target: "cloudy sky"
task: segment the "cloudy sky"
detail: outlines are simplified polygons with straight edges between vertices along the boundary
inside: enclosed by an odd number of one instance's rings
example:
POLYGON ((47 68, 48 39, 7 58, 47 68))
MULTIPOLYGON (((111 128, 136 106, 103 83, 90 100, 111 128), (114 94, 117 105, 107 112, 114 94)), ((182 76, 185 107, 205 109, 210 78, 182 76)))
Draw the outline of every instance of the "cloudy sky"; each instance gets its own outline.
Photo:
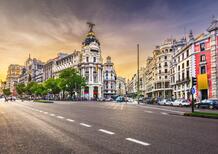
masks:
POLYGON ((118 74, 119 75, 129 78, 136 72, 136 44, 140 43, 140 64, 144 65, 146 57, 150 55, 155 46, 161 43, 164 39, 172 37, 177 38, 184 36, 191 28, 195 35, 204 32, 209 25, 213 15, 218 16, 218 1, 206 0, 0 0, 0 79, 5 79, 7 68, 9 64, 23 64, 29 53, 34 57, 45 61, 56 56, 57 52, 66 52, 70 53, 76 49, 80 51, 82 42, 88 29, 86 22, 91 21, 96 24, 94 30, 101 43, 103 57, 111 56, 118 74))

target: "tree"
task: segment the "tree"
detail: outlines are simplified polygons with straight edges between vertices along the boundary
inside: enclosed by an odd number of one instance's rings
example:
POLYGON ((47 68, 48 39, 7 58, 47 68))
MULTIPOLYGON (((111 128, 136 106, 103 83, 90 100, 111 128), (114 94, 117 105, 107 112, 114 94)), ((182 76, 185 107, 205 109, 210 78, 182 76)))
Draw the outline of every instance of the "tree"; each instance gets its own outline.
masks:
POLYGON ((59 79, 55 79, 51 78, 49 79, 46 81, 45 81, 44 85, 46 89, 47 89, 50 94, 55 94, 53 95, 59 94, 61 90, 60 86, 59 82, 60 84, 60 80, 59 79))
POLYGON ((45 96, 48 92, 46 88, 45 88, 43 84, 39 83, 41 84, 34 84, 32 88, 31 89, 34 95, 35 94, 37 96, 45 96))
POLYGON ((60 80, 60 86, 64 92, 65 90, 70 94, 70 98, 72 98, 73 94, 75 97, 75 92, 79 92, 81 91, 81 87, 84 87, 86 85, 86 81, 85 78, 80 75, 78 71, 72 68, 70 68, 63 70, 60 74, 59 76, 60 80))
POLYGON ((10 96, 11 94, 10 89, 8 87, 7 89, 3 89, 3 94, 6 96, 10 96))
POLYGON ((25 88, 26 88, 25 84, 21 83, 19 84, 17 84, 16 87, 16 91, 18 94, 19 95, 22 97, 23 93, 25 93, 25 88))
POLYGON ((25 89, 25 93, 28 95, 33 95, 35 89, 34 88, 36 87, 33 87, 37 85, 37 83, 35 82, 29 82, 26 87, 25 89))

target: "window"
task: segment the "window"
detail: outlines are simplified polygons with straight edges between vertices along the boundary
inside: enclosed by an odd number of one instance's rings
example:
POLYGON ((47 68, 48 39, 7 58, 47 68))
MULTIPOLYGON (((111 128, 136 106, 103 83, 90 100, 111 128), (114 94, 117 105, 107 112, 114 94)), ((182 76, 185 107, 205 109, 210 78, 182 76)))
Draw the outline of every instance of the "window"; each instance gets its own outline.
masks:
POLYGON ((189 70, 187 70, 186 75, 187 79, 189 79, 189 70))
POLYGON ((164 66, 167 66, 167 62, 166 61, 164 66))
POLYGON ((96 57, 93 57, 93 61, 95 64, 96 60, 96 57))
POLYGON ((187 68, 189 65, 189 61, 186 62, 187 68))
POLYGON ((167 60, 167 56, 165 56, 165 60, 167 60))
POLYGON ((187 57, 189 56, 189 50, 186 51, 187 57))
POLYGON ((89 57, 86 57, 86 62, 89 62, 89 57))
POLYGON ((205 65, 200 67, 201 73, 201 74, 205 74, 206 72, 206 66, 205 65))
POLYGON ((184 52, 182 55, 182 60, 184 60, 184 52))
POLYGON ((182 63, 182 69, 184 69, 184 63, 182 63))
POLYGON ((167 79, 167 76, 165 76, 165 79, 167 79))
POLYGON ((165 73, 167 73, 167 69, 165 69, 165 73))
POLYGON ((206 56, 205 55, 201 55, 200 58, 200 62, 205 62, 206 60, 206 56))
POLYGON ((204 43, 200 43, 200 51, 205 51, 205 43, 203 42, 204 43))
POLYGON ((180 71, 180 66, 178 66, 178 71, 180 71))
POLYGON ((182 82, 184 79, 184 71, 182 74, 182 82))

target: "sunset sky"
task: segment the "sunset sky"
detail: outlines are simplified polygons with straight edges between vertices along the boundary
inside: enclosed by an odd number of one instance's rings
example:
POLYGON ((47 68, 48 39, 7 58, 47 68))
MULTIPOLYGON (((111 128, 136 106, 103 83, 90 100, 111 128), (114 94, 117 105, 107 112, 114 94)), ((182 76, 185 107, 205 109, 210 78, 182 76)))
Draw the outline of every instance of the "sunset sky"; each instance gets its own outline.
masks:
POLYGON ((81 44, 88 30, 86 23, 88 21, 94 22, 97 26, 93 27, 97 37, 101 42, 102 54, 104 59, 108 56, 112 57, 118 75, 130 78, 136 71, 136 44, 140 43, 140 64, 144 65, 146 57, 150 55, 155 46, 159 44, 165 39, 170 37, 179 38, 185 35, 192 28, 194 35, 204 32, 210 23, 213 15, 218 16, 218 1, 206 0, 115 0, 9 0, 0 0, 0 79, 5 79, 7 68, 9 64, 19 64, 23 65, 25 60, 29 54, 33 57, 46 61, 55 57, 58 52, 65 52, 70 53, 76 49, 81 50, 81 44))

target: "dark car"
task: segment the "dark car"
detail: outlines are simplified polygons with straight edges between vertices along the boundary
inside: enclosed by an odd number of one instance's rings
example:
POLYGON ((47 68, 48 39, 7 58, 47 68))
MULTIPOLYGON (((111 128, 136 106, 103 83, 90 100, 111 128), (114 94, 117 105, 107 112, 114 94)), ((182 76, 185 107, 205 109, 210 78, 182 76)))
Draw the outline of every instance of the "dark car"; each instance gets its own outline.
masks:
POLYGON ((216 109, 214 108, 218 109, 218 99, 214 98, 210 98, 212 99, 203 100, 199 103, 197 103, 194 105, 198 108, 203 108, 216 109))

